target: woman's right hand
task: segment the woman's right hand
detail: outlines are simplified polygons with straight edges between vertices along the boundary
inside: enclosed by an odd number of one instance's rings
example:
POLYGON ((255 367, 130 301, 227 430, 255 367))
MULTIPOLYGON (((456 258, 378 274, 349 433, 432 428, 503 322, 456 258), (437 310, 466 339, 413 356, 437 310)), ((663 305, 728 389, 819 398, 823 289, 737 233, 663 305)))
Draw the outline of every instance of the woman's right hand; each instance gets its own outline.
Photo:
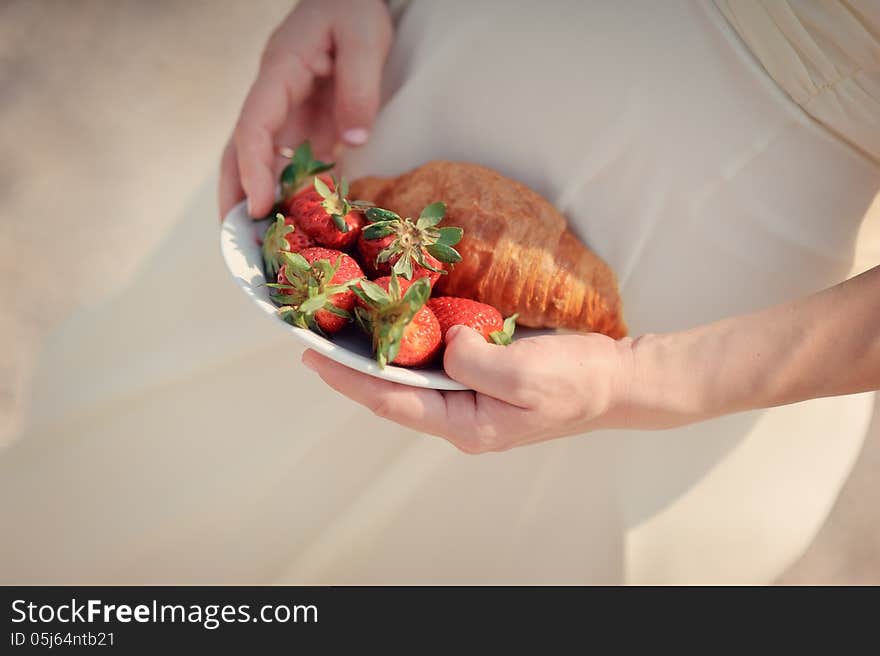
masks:
POLYGON ((379 104, 381 73, 392 41, 392 20, 383 0, 302 0, 270 37, 262 57, 258 75, 245 100, 233 134, 222 156, 219 195, 221 219, 240 199, 248 198, 248 213, 255 218, 266 215, 274 205, 277 176, 285 162, 278 154, 278 146, 294 146, 309 138, 316 156, 330 160, 338 143, 359 147, 367 141, 379 104))

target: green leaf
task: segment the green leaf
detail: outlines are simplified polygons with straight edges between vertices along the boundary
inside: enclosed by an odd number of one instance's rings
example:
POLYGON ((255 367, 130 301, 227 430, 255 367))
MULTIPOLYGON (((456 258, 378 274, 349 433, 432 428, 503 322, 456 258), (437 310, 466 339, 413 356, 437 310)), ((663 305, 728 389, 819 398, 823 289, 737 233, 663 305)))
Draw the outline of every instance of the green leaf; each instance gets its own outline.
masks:
POLYGON ((282 198, 285 202, 290 200, 310 175, 316 175, 331 169, 335 163, 327 163, 313 159, 313 153, 309 142, 305 141, 298 146, 291 157, 291 161, 282 171, 280 179, 282 198))
POLYGON ((372 334, 372 323, 370 313, 366 310, 360 307, 355 307, 354 313, 355 319, 360 327, 368 334, 372 334))
POLYGON ((433 256, 442 262, 449 263, 456 263, 461 261, 461 255, 453 248, 441 242, 437 242, 437 243, 426 246, 426 250, 433 256))
POLYGON ((309 170, 309 175, 317 175, 320 173, 324 173, 329 170, 336 166, 336 162, 321 162, 315 159, 315 162, 309 170))
POLYGON ((351 320, 351 314, 347 311, 335 305, 331 302, 328 302, 323 308, 323 310, 340 317, 351 320))
POLYGON ((330 162, 326 163, 318 160, 314 160, 311 166, 307 169, 306 175, 317 175, 325 172, 331 170, 335 166, 335 162, 330 162))
POLYGON ((402 276, 408 280, 412 279, 413 273, 412 258, 405 254, 399 258, 392 268, 392 272, 402 276))
POLYGON ((391 301, 391 299, 386 291, 381 287, 373 282, 368 280, 363 280, 361 283, 360 288, 369 299, 378 303, 386 303, 391 301))
POLYGON ((377 361, 382 368, 394 360, 398 355, 405 328, 409 321, 409 317, 403 321, 399 321, 392 324, 381 324, 378 329, 378 336, 374 336, 376 343, 376 347, 377 361))
POLYGON ((306 140, 297 147, 292 158, 292 163, 296 165, 299 169, 304 171, 307 170, 310 164, 313 160, 313 154, 310 142, 306 140))
POLYGON ((518 313, 514 313, 514 314, 508 317, 504 321, 503 328, 504 332, 510 336, 512 336, 514 333, 516 325, 516 321, 518 318, 518 313))
POLYGON ((355 285, 359 284, 364 278, 356 278, 339 284, 324 285, 324 293, 331 297, 337 294, 348 292, 355 288, 355 285))
POLYGON ((438 220, 427 218, 419 218, 416 222, 416 227, 420 230, 427 230, 433 227, 438 221, 438 220))
POLYGON ((338 192, 340 196, 344 198, 348 196, 349 188, 348 180, 344 177, 342 177, 338 187, 338 192))
POLYGON ((333 196, 333 192, 329 188, 320 178, 316 176, 313 183, 316 190, 321 197, 325 199, 329 199, 333 196))
POLYGON ((276 277, 281 265, 281 253, 289 250, 290 246, 286 239, 286 235, 294 232, 294 227, 285 223, 284 216, 280 213, 276 215, 276 220, 269 225, 263 236, 262 253, 266 271, 269 277, 276 277))
POLYGON ((327 302, 327 297, 323 294, 319 294, 309 298, 300 304, 298 308, 299 311, 304 314, 310 314, 322 309, 327 302))
POLYGON ((365 293, 361 287, 353 287, 351 290, 354 294, 366 304, 370 304, 371 300, 369 296, 365 293))
POLYGON ((414 314, 424 306, 431 294, 431 288, 430 281, 426 278, 419 278, 409 287, 404 295, 403 300, 409 304, 414 314))
POLYGON ((326 338, 329 337, 321 328, 317 323, 313 315, 309 314, 304 317, 307 322, 308 328, 314 332, 326 338))
POLYGON ((376 207, 371 207, 365 211, 365 217, 371 224, 379 221, 400 221, 401 217, 392 211, 376 207))
POLYGON ((428 270, 437 273, 445 274, 446 272, 444 269, 435 267, 424 255, 424 251, 419 250, 416 254, 416 259, 419 265, 428 270))
POLYGON ((303 273, 308 271, 312 268, 309 263, 301 254, 286 251, 281 253, 283 260, 294 269, 303 273))
POLYGON ((283 320, 291 324, 304 329, 308 329, 308 324, 304 316, 297 309, 287 306, 279 308, 279 314, 283 320))
POLYGON ((395 272, 392 269, 392 274, 389 283, 388 292, 392 299, 401 299, 401 290, 399 280, 395 272))
POLYGON ((388 349, 387 354, 387 362, 393 363, 397 356, 398 356, 401 344, 401 339, 396 339, 391 342, 388 349))
POLYGON ((451 247, 459 243, 463 235, 463 229, 456 227, 443 227, 439 229, 439 233, 438 243, 441 243, 451 247))
POLYGON ((279 305, 287 305, 299 303, 301 298, 296 296, 280 294, 270 294, 270 297, 273 302, 279 305))
POLYGON ((338 214, 332 214, 332 219, 335 225, 340 232, 345 233, 349 232, 349 227, 343 216, 338 214))
POLYGON ((393 255, 397 254, 400 250, 399 246, 396 240, 379 252, 376 259, 378 263, 384 263, 388 261, 393 255))
POLYGON ((362 232, 364 239, 370 240, 381 239, 394 233, 393 222, 385 221, 371 224, 364 228, 362 232))
POLYGON ((315 260, 312 264, 313 269, 317 268, 319 275, 323 280, 328 281, 332 279, 341 264, 342 257, 340 256, 333 262, 325 258, 315 260))
POLYGON ((489 336, 492 342, 493 342, 497 345, 506 346, 510 345, 512 341, 511 337, 502 331, 492 331, 489 336))
POLYGON ((490 332, 489 338, 496 344, 506 346, 512 344, 512 339, 515 329, 515 323, 519 315, 515 313, 503 321, 503 330, 490 332))
POLYGON ((280 176, 280 183, 283 189, 294 191, 300 176, 298 170, 296 163, 290 163, 284 167, 280 176))
POLYGON ((446 207, 444 203, 439 201, 430 204, 423 209, 419 217, 421 219, 429 219, 433 221, 430 226, 436 225, 445 216, 446 207))

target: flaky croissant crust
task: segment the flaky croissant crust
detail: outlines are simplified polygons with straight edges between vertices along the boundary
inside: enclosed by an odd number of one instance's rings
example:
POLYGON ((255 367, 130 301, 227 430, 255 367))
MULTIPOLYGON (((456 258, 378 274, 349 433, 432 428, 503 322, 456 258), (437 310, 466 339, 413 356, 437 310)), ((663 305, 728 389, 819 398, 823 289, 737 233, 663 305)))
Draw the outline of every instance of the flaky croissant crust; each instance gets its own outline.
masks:
POLYGON ((438 293, 472 298, 495 306, 506 316, 518 311, 518 324, 531 327, 558 328, 603 333, 614 338, 625 337, 627 330, 622 315, 622 305, 614 273, 604 261, 580 242, 568 229, 565 218, 545 199, 527 187, 488 168, 474 164, 443 161, 433 161, 395 178, 362 178, 351 184, 351 197, 372 201, 403 216, 417 217, 426 205, 439 200, 446 202, 447 210, 443 224, 463 227, 465 236, 456 247, 464 259, 437 283, 438 293))

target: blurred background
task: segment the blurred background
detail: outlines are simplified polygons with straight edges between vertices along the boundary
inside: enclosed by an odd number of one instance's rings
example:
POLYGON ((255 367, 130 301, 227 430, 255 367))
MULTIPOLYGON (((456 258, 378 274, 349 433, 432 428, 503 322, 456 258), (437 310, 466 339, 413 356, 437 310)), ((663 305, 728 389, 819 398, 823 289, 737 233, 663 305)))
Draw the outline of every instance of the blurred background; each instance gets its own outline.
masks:
MULTIPOLYGON (((72 314, 119 290, 167 233, 189 199, 216 170, 221 151, 255 71, 263 45, 272 29, 292 7, 292 0, 150 0, 79 0, 65 3, 34 0, 0 1, 0 211, 0 380, 0 447, 26 432, 24 409, 31 372, 45 338, 72 314)), ((805 555, 780 579, 782 583, 880 583, 880 447, 880 417, 875 413, 872 429, 853 472, 823 529, 805 555)), ((862 269, 880 262, 880 250, 865 247, 856 266, 862 269)), ((880 222, 880 203, 875 202, 867 227, 880 222)))

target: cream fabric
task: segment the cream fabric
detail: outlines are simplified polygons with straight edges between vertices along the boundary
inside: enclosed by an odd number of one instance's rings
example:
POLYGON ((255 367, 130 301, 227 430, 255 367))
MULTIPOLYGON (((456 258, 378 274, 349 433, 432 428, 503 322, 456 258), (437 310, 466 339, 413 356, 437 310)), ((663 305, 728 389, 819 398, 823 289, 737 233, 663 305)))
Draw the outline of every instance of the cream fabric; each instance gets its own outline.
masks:
POLYGON ((770 75, 808 114, 875 160, 880 162, 880 3, 875 0, 715 0, 718 6, 770 75))
MULTIPOLYGON (((335 394, 298 363, 299 347, 276 323, 257 313, 228 279, 218 256, 213 181, 207 181, 139 277, 121 294, 75 317, 46 345, 41 372, 32 389, 27 433, 0 457, 0 520, 8 529, 0 543, 0 579, 4 582, 248 582, 323 583, 502 582, 765 582, 773 579, 806 548, 830 508, 863 440, 873 394, 826 399, 659 432, 607 431, 478 458, 462 455, 441 440, 390 425, 335 394)), ((765 74, 712 3, 611 3, 603 2, 505 3, 469 1, 414 2, 403 14, 387 69, 384 107, 369 145, 346 156, 347 174, 398 173, 435 156, 481 162, 533 186, 565 211, 578 235, 601 253, 618 273, 632 333, 674 330, 805 295, 841 281, 850 269, 859 225, 880 184, 880 168, 809 119, 765 74)))

